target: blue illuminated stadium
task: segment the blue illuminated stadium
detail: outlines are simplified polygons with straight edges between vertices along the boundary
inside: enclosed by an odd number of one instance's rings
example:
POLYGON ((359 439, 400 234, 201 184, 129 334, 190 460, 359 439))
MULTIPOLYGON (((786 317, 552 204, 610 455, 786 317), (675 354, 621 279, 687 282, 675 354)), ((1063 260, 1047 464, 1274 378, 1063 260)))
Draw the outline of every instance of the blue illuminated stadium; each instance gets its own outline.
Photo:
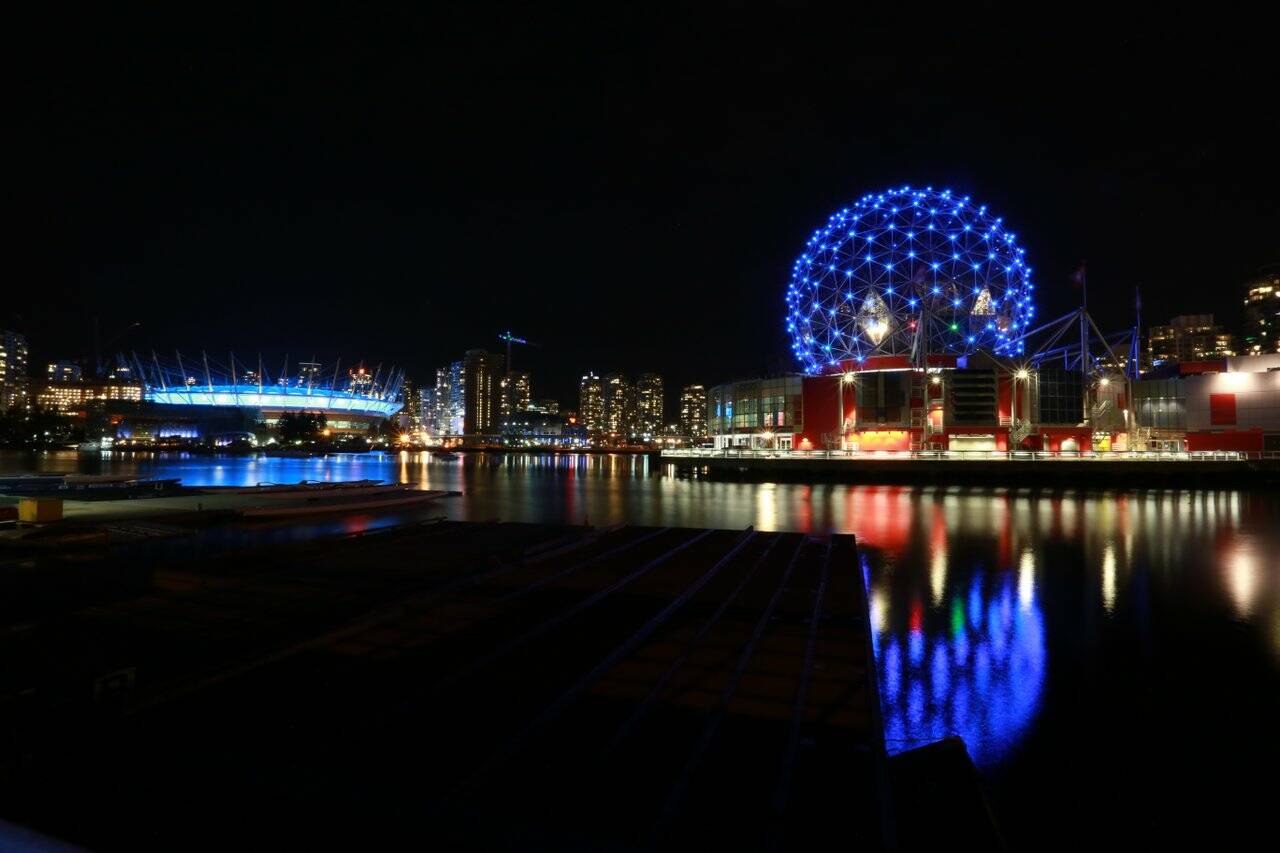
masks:
POLYGON ((787 293, 786 327, 793 340, 793 351, 806 373, 832 372, 846 362, 861 362, 873 356, 910 356, 922 363, 926 354, 963 355, 982 350, 1009 356, 1021 352, 1021 344, 1011 342, 1026 330, 1034 311, 1030 267, 1012 232, 986 209, 948 191, 904 187, 866 196, 831 215, 824 227, 815 230, 794 265, 787 293))
POLYGON ((174 361, 161 361, 155 354, 148 363, 135 355, 120 358, 120 365, 131 372, 136 370, 143 383, 145 400, 156 404, 197 407, 234 407, 261 410, 264 414, 308 411, 339 417, 368 419, 387 418, 401 410, 402 371, 377 368, 372 371, 361 365, 343 370, 340 363, 327 367, 315 361, 296 363, 291 370, 287 360, 277 373, 268 370, 260 360, 254 365, 247 365, 231 356, 227 362, 212 361, 204 353, 195 358, 176 353, 174 361))

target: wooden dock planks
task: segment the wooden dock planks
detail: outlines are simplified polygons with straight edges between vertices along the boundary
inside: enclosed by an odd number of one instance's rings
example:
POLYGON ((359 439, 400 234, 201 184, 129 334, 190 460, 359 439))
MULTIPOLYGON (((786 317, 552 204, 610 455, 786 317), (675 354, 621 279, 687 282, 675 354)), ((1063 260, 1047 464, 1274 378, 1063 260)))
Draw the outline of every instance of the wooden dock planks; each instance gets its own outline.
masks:
MULTIPOLYGON (((80 814, 42 813, 30 781, 21 799, 40 828, 60 835, 60 818, 74 840, 117 847, 129 837, 119 824, 101 817, 115 798, 153 797, 159 836, 181 844, 184 828, 218 813, 302 840, 408 837, 445 850, 527 847, 667 849, 706 845, 785 850, 839 833, 856 849, 882 849, 884 834, 879 815, 882 747, 866 629, 866 601, 853 537, 629 527, 607 532, 450 524, 442 527, 276 550, 261 573, 214 558, 183 570, 218 582, 173 584, 147 597, 147 631, 133 634, 139 661, 164 634, 175 644, 227 642, 224 676, 218 678, 218 649, 204 648, 196 681, 185 690, 172 653, 163 656, 166 684, 146 683, 149 699, 114 725, 113 739, 48 764, 46 781, 76 779, 75 790, 100 800, 80 814), (122 751, 131 756, 124 784, 105 794, 92 783, 122 751), (222 637, 241 612, 253 637, 222 637)), ((99 605, 81 618, 86 636, 142 615, 131 602, 99 605)))

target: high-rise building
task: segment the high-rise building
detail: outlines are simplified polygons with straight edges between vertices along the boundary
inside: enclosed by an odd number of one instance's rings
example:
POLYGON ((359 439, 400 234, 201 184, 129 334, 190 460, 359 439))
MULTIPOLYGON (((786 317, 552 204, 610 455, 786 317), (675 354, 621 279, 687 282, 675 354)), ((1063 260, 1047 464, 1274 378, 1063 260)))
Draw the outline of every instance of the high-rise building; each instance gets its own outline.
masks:
POLYGON ((684 386, 681 393, 679 419, 679 434, 697 440, 708 437, 707 400, 706 389, 702 384, 684 386))
POLYGON ((1175 316, 1167 326, 1152 326, 1148 335, 1148 351, 1153 365, 1169 362, 1186 362, 1235 356, 1234 337, 1215 323, 1213 314, 1175 316))
POLYGON ((419 430, 430 436, 438 436, 440 433, 438 421, 438 406, 435 386, 427 386, 418 390, 418 413, 419 430))
POLYGON ((500 380, 502 375, 503 357, 481 349, 466 351, 463 361, 463 376, 465 385, 463 434, 473 436, 496 434, 500 411, 500 380))
POLYGON ((109 401, 141 402, 143 395, 141 384, 128 380, 120 380, 109 378, 103 378, 86 381, 82 379, 70 380, 46 380, 38 384, 34 401, 40 408, 66 414, 81 412, 93 405, 109 401))
POLYGON ((581 422, 589 435, 594 436, 599 434, 605 430, 604 411, 604 395, 602 379, 589 371, 580 381, 579 398, 579 405, 578 409, 581 422))
POLYGON ((560 414, 560 408, 559 401, 554 399, 541 399, 529 405, 529 410, 536 411, 547 414, 560 414))
POLYGON ((1264 272, 1246 286, 1246 295, 1244 299, 1244 322, 1243 347, 1245 354, 1254 355, 1270 353, 1280 353, 1280 267, 1274 271, 1264 272))
POLYGON ((422 430, 421 411, 421 395, 422 389, 416 386, 409 377, 405 377, 401 386, 401 391, 404 401, 404 406, 398 416, 402 428, 413 434, 418 434, 422 430))
POLYGON ((531 393, 530 374, 526 372, 511 372, 500 378, 500 421, 507 422, 514 414, 527 411, 530 405, 531 393))
POLYGON ((436 391, 436 436, 458 436, 463 435, 465 403, 465 375, 462 361, 456 361, 437 370, 436 391))
POLYGON ((7 410, 13 408, 24 408, 29 404, 28 383, 28 348, 25 336, 13 331, 5 330, 0 332, 0 410, 7 410))
POLYGON ((608 374, 603 379, 603 415, 604 431, 627 439, 633 431, 635 418, 634 389, 626 376, 619 374, 608 374))
POLYGON ((47 364, 46 380, 50 382, 77 382, 83 378, 81 365, 71 361, 59 361, 47 364))
POLYGON ((651 373, 644 373, 639 376, 635 385, 635 399, 634 434, 643 440, 649 441, 662 430, 664 414, 664 392, 662 376, 651 373))

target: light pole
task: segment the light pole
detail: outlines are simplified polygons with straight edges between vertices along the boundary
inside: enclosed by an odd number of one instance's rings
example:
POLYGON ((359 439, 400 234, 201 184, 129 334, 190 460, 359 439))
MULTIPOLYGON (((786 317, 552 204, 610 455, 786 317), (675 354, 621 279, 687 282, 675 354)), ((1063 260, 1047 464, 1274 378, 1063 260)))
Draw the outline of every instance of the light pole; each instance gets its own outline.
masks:
POLYGON ((845 418, 843 400, 843 388, 846 383, 852 383, 854 379, 854 373, 851 371, 847 371, 837 378, 837 390, 838 410, 837 415, 839 443, 839 449, 845 450, 845 418))

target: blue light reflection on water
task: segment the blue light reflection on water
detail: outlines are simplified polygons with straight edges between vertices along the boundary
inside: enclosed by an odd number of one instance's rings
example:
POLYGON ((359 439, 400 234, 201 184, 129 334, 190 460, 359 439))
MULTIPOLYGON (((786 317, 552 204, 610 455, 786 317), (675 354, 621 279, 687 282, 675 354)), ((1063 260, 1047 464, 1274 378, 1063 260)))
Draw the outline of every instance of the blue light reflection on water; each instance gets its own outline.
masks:
MULTIPOLYGON (((979 767, 997 764, 1017 744, 1037 714, 1044 689, 1046 662, 1044 616, 1034 593, 1019 598, 1012 570, 991 575, 975 572, 968 587, 966 611, 960 590, 952 590, 941 606, 925 611, 917 601, 902 619, 887 622, 882 609, 872 636, 876 656, 887 747, 891 755, 954 735, 962 737, 979 767)), ((871 579, 873 573, 864 565, 864 575, 871 579)), ((872 599, 878 596, 872 579, 872 599)))

